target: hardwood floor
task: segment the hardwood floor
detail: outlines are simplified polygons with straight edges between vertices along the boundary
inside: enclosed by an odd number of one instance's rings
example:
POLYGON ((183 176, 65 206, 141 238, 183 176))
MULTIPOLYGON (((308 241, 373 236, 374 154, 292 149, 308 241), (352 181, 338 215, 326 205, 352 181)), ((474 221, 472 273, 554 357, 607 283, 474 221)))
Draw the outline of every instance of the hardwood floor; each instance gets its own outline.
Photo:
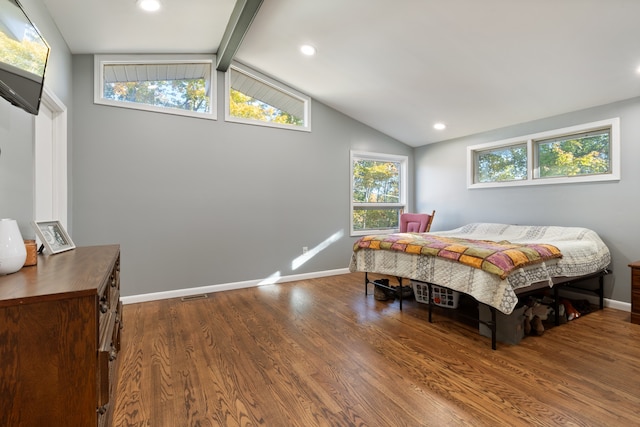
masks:
POLYGON ((640 425, 640 325, 629 324, 629 313, 608 309, 600 310, 548 330, 540 337, 525 337, 517 347, 499 343, 496 352, 490 349, 490 339, 480 335, 476 328, 436 311, 433 324, 428 324, 426 305, 405 299, 402 313, 397 302, 377 302, 371 294, 365 297, 362 273, 344 275, 210 294, 208 298, 183 302, 179 299, 125 305, 114 426, 399 426, 475 426, 520 425, 623 426, 640 425))

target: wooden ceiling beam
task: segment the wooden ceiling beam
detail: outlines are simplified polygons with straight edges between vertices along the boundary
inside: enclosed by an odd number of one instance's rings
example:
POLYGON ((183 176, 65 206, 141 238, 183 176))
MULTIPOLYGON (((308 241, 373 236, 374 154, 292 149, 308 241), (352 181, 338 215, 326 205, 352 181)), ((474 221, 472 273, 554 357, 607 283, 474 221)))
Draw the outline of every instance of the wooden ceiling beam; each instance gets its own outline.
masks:
POLYGON ((236 4, 232 13, 221 41, 220 46, 216 55, 216 69, 223 72, 227 71, 250 26, 258 12, 263 0, 237 0, 236 4))

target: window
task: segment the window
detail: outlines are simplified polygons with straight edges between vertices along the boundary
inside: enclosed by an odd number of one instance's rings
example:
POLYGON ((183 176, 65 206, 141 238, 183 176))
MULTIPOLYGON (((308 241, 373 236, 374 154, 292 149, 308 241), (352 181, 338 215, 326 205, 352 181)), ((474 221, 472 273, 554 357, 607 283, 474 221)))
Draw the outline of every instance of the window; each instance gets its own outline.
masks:
POLYGON ((408 156, 390 155, 351 151, 351 236, 360 235, 390 233, 399 229, 399 216, 406 209, 407 187, 407 172, 408 156))
POLYGON ((534 145, 537 165, 533 175, 537 178, 545 178, 590 175, 607 174, 611 172, 611 128, 604 128, 595 131, 538 140, 534 140, 534 145))
POLYGON ((503 147, 493 148, 476 152, 477 162, 476 175, 475 180, 480 183, 491 182, 500 182, 527 179, 527 148, 526 144, 519 144, 503 147))
POLYGON ((468 188, 475 188, 520 185, 537 185, 546 184, 620 180, 619 118, 615 118, 516 138, 508 140, 468 147, 468 188))
POLYGON ((235 63, 229 69, 225 75, 226 96, 226 108, 225 121, 299 130, 310 131, 310 98, 278 82, 239 64, 235 63))
POLYGON ((216 100, 215 58, 210 55, 160 55, 156 56, 142 55, 97 55, 95 59, 95 78, 94 103, 202 118, 216 119, 216 100))

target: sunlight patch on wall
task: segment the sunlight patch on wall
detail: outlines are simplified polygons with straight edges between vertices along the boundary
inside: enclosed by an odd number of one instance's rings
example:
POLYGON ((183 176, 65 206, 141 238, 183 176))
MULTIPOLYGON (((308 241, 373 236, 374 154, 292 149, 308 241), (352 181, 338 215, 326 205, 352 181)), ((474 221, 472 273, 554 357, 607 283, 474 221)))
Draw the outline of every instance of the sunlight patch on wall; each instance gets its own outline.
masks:
POLYGON ((344 235, 344 231, 340 230, 332 235, 322 242, 302 255, 296 258, 292 262, 292 271, 297 269, 323 250, 340 239, 344 235))

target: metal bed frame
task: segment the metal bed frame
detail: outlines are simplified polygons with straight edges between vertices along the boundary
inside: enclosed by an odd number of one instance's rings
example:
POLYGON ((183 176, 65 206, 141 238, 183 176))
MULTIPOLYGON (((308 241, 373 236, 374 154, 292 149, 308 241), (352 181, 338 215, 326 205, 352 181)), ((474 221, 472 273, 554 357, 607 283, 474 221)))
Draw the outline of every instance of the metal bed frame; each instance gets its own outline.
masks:
MULTIPOLYGON (((604 309, 604 276, 611 274, 607 268, 602 270, 588 275, 573 277, 558 277, 552 278, 553 286, 550 288, 548 282, 538 282, 526 287, 520 288, 515 290, 516 295, 519 297, 530 295, 545 290, 551 290, 553 293, 553 301, 552 305, 555 313, 555 326, 560 325, 559 302, 559 292, 560 288, 572 288, 590 292, 596 294, 599 298, 599 309, 604 309), (598 278, 598 287, 595 289, 590 289, 575 285, 594 278, 598 278)), ((478 302, 489 308, 491 315, 491 319, 487 321, 474 317, 474 319, 487 326, 491 332, 491 346, 494 351, 497 347, 496 336, 497 331, 496 320, 497 308, 478 302)), ((388 290, 396 291, 399 301, 399 307, 401 311, 403 306, 402 278, 396 276, 399 283, 398 288, 369 280, 367 271, 365 273, 365 296, 368 295, 368 284, 370 283, 388 290)), ((432 319, 433 307, 442 308, 433 303, 432 298, 433 294, 432 289, 433 284, 428 282, 423 282, 428 286, 429 292, 428 315, 429 323, 433 323, 432 319)), ((464 317, 473 317, 460 313, 464 317)))

